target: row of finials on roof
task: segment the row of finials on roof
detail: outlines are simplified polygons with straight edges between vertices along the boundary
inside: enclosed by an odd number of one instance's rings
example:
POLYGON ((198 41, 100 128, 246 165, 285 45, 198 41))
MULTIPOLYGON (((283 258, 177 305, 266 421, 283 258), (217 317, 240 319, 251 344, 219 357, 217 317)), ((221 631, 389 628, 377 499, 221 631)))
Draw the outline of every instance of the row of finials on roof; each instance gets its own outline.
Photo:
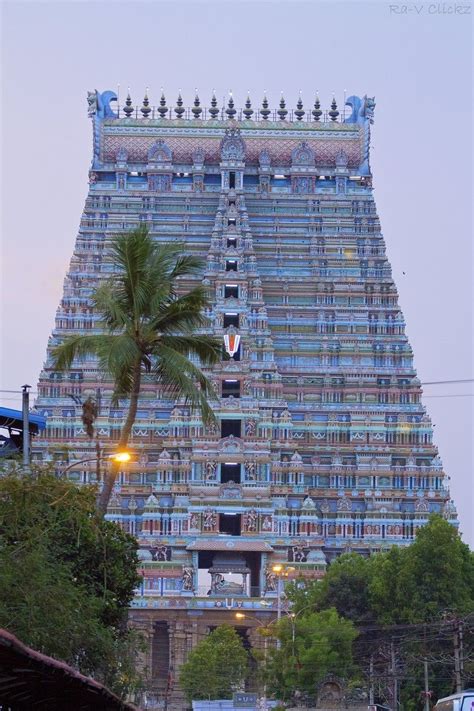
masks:
MULTIPOLYGON (((250 120, 254 114, 258 114, 262 119, 267 120, 273 112, 281 120, 287 119, 289 113, 282 93, 278 108, 275 113, 270 109, 267 97, 264 95, 261 108, 255 112, 252 108, 251 98, 247 97, 244 108, 241 113, 244 118, 250 120)), ((216 118, 223 112, 229 120, 234 118, 238 112, 235 106, 233 97, 230 93, 226 109, 218 108, 218 101, 214 91, 207 113, 211 118, 216 118)), ((180 91, 175 106, 172 110, 167 106, 165 96, 162 92, 159 104, 155 109, 161 118, 165 118, 168 112, 173 113, 180 119, 186 112, 180 91)), ((128 118, 138 111, 138 107, 134 107, 129 91, 122 111, 128 118)), ((303 101, 300 93, 295 109, 290 113, 297 120, 301 121, 306 113, 303 107, 303 101)), ((319 121, 323 113, 318 95, 316 96, 311 114, 314 121, 319 121)), ((200 99, 196 91, 191 113, 196 118, 200 118, 203 112, 200 99)), ((140 110, 143 117, 147 118, 153 110, 150 105, 147 89, 140 110)), ((334 96, 327 116, 333 121, 337 120, 340 113, 337 108, 337 103, 334 96)))

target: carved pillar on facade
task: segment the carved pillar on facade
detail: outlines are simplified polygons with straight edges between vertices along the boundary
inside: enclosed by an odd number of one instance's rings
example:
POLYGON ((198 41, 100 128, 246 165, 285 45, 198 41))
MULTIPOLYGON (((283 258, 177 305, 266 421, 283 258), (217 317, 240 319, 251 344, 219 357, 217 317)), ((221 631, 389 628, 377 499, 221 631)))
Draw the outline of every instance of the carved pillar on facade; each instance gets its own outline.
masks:
POLYGON ((144 676, 146 680, 151 680, 152 658, 152 654, 154 630, 153 619, 144 619, 136 618, 134 613, 132 612, 129 617, 129 621, 132 628, 138 632, 142 637, 144 642, 143 649, 139 650, 137 654, 137 668, 144 676))

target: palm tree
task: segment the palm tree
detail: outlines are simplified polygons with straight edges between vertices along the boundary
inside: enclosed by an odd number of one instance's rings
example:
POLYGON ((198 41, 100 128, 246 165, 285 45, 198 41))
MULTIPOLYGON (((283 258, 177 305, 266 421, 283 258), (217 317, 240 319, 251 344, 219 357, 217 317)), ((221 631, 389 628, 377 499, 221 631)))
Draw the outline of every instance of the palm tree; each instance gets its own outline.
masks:
MULTIPOLYGON (((113 404, 124 398, 129 399, 128 413, 121 430, 118 445, 119 450, 127 447, 135 421, 142 379, 145 374, 154 378, 159 382, 165 395, 184 399, 194 408, 199 409, 205 422, 211 422, 214 418, 208 399, 214 395, 211 385, 200 369, 189 358, 190 354, 198 356, 202 364, 211 365, 221 359, 221 343, 215 338, 197 333, 207 322, 202 310, 209 304, 204 287, 200 285, 179 296, 176 289, 178 278, 196 275, 202 270, 203 261, 191 256, 183 255, 180 245, 160 245, 154 242, 145 226, 140 227, 113 239, 110 252, 117 273, 93 292, 92 301, 97 312, 101 314, 104 330, 100 335, 77 334, 69 337, 52 351, 53 367, 59 370, 69 369, 75 357, 79 359, 87 354, 94 354, 98 357, 100 369, 110 375, 114 382, 113 404)), ((115 462, 106 475, 98 503, 98 514, 105 514, 119 467, 115 462)))

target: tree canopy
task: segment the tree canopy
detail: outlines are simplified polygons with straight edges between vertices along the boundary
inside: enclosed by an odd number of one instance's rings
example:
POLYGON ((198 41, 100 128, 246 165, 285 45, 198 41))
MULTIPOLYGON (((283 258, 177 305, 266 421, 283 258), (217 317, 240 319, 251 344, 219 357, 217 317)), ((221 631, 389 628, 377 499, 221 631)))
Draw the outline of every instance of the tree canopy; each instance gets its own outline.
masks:
MULTIPOLYGON (((454 692, 455 668, 454 645, 459 643, 458 621, 474 613, 474 553, 462 541, 454 527, 440 515, 433 515, 425 526, 420 528, 413 543, 405 547, 393 546, 388 552, 376 553, 367 558, 355 553, 343 554, 331 563, 324 578, 320 581, 306 582, 300 581, 289 587, 288 591, 295 613, 305 615, 305 610, 324 612, 334 607, 340 616, 355 623, 360 632, 353 645, 354 661, 366 673, 370 658, 375 659, 387 678, 391 675, 390 648, 394 645, 401 683, 405 675, 407 679, 402 685, 402 701, 409 708, 417 708, 420 702, 420 691, 423 687, 423 658, 430 653, 430 684, 436 698, 454 692)), ((465 674, 469 673, 470 648, 473 641, 472 625, 464 628, 465 674)), ((386 703, 393 703, 393 699, 385 697, 386 703)))
POLYGON ((188 700, 213 699, 227 699, 232 697, 233 692, 241 688, 247 673, 248 663, 248 655, 238 634, 233 627, 226 625, 221 625, 214 630, 191 651, 185 664, 181 667, 180 678, 180 684, 188 700))
POLYGON ((323 580, 289 586, 288 593, 297 611, 305 607, 320 610, 334 606, 339 614, 357 623, 374 622, 385 624, 430 622, 446 611, 462 614, 474 611, 474 553, 462 541, 454 527, 439 515, 433 515, 428 524, 420 528, 415 539, 411 545, 404 547, 393 546, 390 551, 365 557, 355 553, 345 553, 332 562, 323 580))
POLYGON ((284 616, 276 626, 275 633, 280 642, 280 648, 272 649, 267 660, 266 669, 266 677, 269 689, 280 699, 285 701, 291 699, 296 691, 313 694, 317 684, 330 674, 349 678, 353 672, 352 651, 352 644, 357 635, 357 631, 351 621, 340 617, 334 607, 320 612, 309 612, 300 616, 284 616))
MULTIPOLYGON (((205 421, 214 419, 208 400, 214 394, 209 381, 190 356, 196 357, 203 366, 218 362, 222 353, 222 345, 219 339, 203 334, 207 319, 204 312, 209 303, 204 285, 200 284, 181 294, 177 293, 180 280, 194 278, 203 271, 203 261, 195 257, 183 254, 181 244, 160 244, 151 237, 146 226, 141 226, 112 240, 109 254, 115 269, 114 276, 94 290, 91 297, 92 305, 102 320, 103 334, 73 334, 54 348, 52 354, 52 366, 59 370, 69 369, 75 359, 79 360, 88 354, 97 355, 101 372, 110 375, 114 382, 113 402, 128 398, 129 406, 117 446, 120 450, 127 447, 136 417, 143 376, 155 379, 160 385, 163 395, 177 399, 184 398, 191 406, 200 410, 205 421)), ((105 513, 119 466, 114 464, 106 475, 99 500, 99 512, 105 513)))
POLYGON ((140 579, 137 573, 137 541, 112 523, 95 516, 95 490, 91 487, 79 487, 33 468, 31 475, 23 476, 14 473, 0 478, 0 627, 5 627, 25 643, 45 653, 62 660, 104 682, 120 692, 136 682, 133 657, 137 650, 136 639, 127 630, 126 622, 128 607, 140 579))

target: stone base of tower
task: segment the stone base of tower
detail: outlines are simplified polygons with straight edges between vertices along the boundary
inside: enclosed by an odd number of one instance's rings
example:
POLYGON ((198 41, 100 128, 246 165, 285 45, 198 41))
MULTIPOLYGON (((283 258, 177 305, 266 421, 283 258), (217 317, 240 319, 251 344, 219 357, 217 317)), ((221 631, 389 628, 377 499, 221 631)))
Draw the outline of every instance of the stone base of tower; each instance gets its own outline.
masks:
MULTIPOLYGON (((129 618, 131 625, 142 633, 145 641, 145 648, 140 660, 140 667, 146 680, 146 708, 151 710, 156 709, 168 709, 168 711, 181 711, 192 708, 187 702, 179 685, 179 675, 181 666, 185 662, 190 651, 216 627, 223 624, 232 625, 241 636, 246 649, 264 649, 264 639, 259 633, 259 627, 275 619, 274 612, 245 612, 245 619, 237 619, 235 610, 198 611, 194 610, 144 610, 132 609, 129 618)), ((256 674, 250 673, 246 687, 247 691, 258 691, 256 674)))

